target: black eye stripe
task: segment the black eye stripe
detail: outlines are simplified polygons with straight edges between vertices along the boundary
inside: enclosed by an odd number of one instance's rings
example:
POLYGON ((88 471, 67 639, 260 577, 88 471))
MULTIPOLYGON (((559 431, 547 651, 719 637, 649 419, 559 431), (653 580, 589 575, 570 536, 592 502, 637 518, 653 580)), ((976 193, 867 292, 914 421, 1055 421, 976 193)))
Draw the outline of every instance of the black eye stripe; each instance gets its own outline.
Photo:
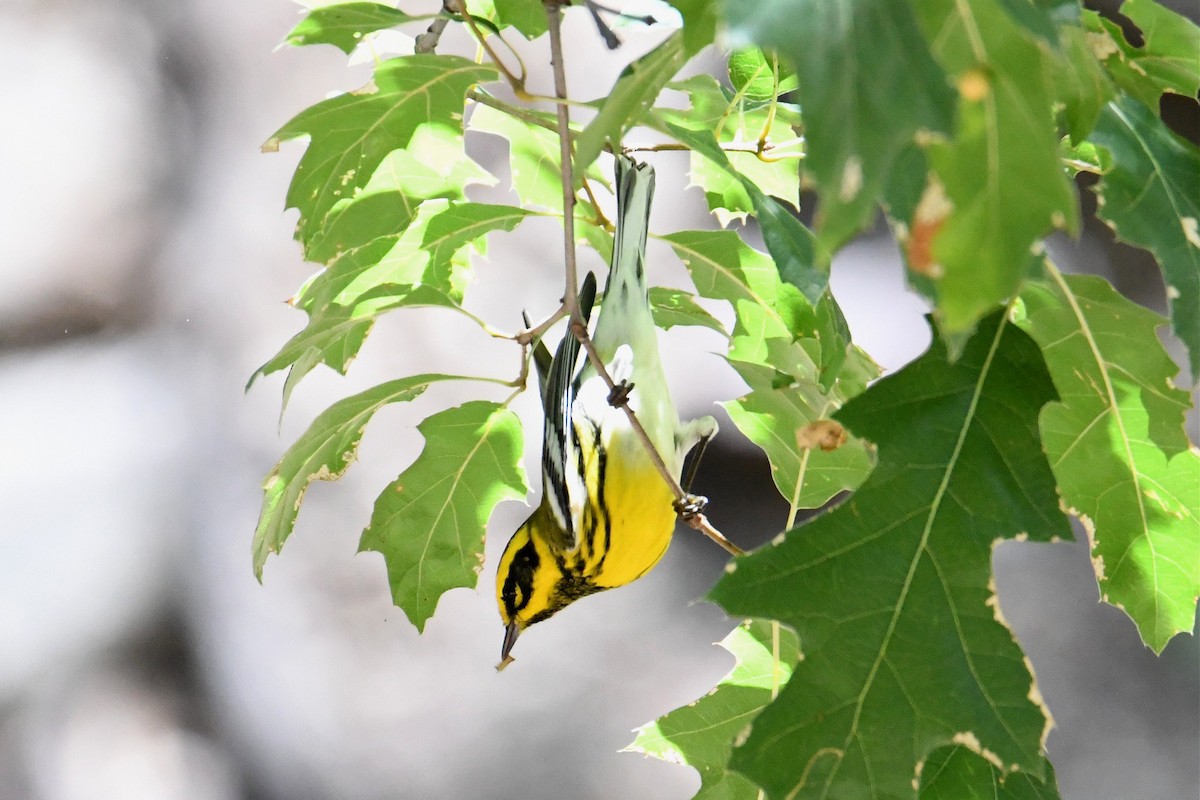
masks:
POLYGON ((540 560, 533 542, 529 541, 515 554, 504 584, 502 595, 510 617, 526 606, 531 598, 534 578, 540 560))

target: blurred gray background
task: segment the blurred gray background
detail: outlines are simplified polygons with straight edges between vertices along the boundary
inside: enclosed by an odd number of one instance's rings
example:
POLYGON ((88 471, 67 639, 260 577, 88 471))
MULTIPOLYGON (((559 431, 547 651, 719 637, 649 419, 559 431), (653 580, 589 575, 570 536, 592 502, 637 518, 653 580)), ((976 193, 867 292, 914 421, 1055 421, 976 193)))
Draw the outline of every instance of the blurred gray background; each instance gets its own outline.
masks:
MULTIPOLYGON (((0 6, 0 537, 0 800, 275 800, 343 798, 687 798, 699 784, 693 770, 620 752, 635 727, 703 693, 731 667, 731 657, 714 645, 735 623, 701 598, 720 572, 724 554, 691 532, 681 532, 660 568, 633 586, 594 597, 522 639, 518 663, 500 676, 493 671, 501 638, 491 585, 499 549, 528 509, 508 502, 495 513, 481 589, 448 593, 422 637, 390 603, 381 556, 354 554, 375 494, 417 455, 420 416, 468 397, 447 387, 377 416, 345 481, 313 486, 283 556, 270 558, 262 587, 251 577, 250 549, 263 475, 318 410, 343 395, 412 371, 492 368, 503 377, 516 368, 516 352, 437 312, 404 311, 384 319, 345 379, 322 368, 303 382, 277 432, 281 376, 242 392, 247 376, 303 324, 303 314, 282 304, 314 267, 301 262, 283 197, 302 144, 263 156, 257 148, 284 120, 330 92, 360 86, 368 73, 331 48, 274 49, 300 16, 290 1, 6 0, 0 6)), ((1122 612, 1100 604, 1085 546, 1007 544, 995 553, 1002 607, 1031 659, 1057 724, 1048 744, 1066 800, 1177 800, 1196 796, 1200 734, 1196 639, 1181 636, 1158 658, 1145 649, 1122 612)), ((905 295, 896 249, 882 229, 845 250, 832 278, 858 341, 888 369, 900 367, 928 344, 921 300, 905 295)), ((558 298, 559 251, 551 220, 492 237, 470 305, 501 328, 516 328, 516 309, 545 314, 558 298)), ((711 497, 713 518, 733 539, 750 546, 777 533, 787 516, 761 459, 727 423, 696 486, 711 497)), ((717 356, 721 342, 705 332, 675 330, 663 340, 683 411, 698 416, 743 390, 717 356)), ((1101 271, 1140 302, 1162 308, 1162 285, 1145 255, 1119 246, 1094 221, 1080 242, 1054 241, 1054 255, 1069 268, 1101 271)), ((606 93, 620 65, 600 49, 582 14, 570 15, 572 93, 584 98, 606 93)), ((708 226, 698 191, 687 191, 683 157, 661 154, 656 229, 708 226)), ((469 148, 500 182, 480 198, 509 199, 506 149, 500 141, 476 136, 469 148)), ((669 252, 655 251, 655 282, 686 286, 686 274, 669 252)), ((1177 125, 1195 135, 1195 105, 1182 100, 1168 109, 1177 125)), ((650 45, 657 33, 631 30, 624 56, 650 45)), ((527 395, 516 410, 536 421, 536 401, 527 395)), ((464 50, 464 41, 448 35, 445 48, 464 50)), ((533 83, 549 90, 544 69, 533 83)))

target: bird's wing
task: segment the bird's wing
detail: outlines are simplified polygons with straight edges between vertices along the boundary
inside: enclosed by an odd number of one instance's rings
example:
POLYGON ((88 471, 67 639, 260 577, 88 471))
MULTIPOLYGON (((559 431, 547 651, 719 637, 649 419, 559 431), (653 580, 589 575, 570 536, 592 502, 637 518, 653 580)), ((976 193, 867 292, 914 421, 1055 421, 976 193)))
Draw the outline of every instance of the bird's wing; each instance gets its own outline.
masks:
MULTIPOLYGON (((544 494, 563 534, 563 541, 558 543, 564 550, 573 550, 577 542, 574 519, 572 495, 582 498, 586 489, 574 486, 582 480, 575 468, 577 445, 573 437, 572 414, 576 391, 577 360, 581 347, 577 338, 568 330, 557 348, 546 383, 543 404, 545 415, 542 467, 543 471, 544 494)), ((589 272, 583 282, 579 296, 579 307, 585 323, 589 320, 596 293, 595 276, 589 272)))

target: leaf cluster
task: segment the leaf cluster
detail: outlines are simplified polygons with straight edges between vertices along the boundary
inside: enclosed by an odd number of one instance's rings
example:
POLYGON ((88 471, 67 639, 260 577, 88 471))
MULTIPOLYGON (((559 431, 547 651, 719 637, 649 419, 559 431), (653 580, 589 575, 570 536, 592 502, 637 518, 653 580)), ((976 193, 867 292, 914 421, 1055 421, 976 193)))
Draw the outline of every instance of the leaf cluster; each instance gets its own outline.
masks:
MULTIPOLYGON (((724 361, 747 385, 747 393, 723 404, 736 428, 763 450, 790 512, 773 544, 736 560, 710 596, 732 615, 751 618, 724 642, 738 664, 710 695, 643 728, 632 748, 698 768, 702 797, 1055 798, 1058 792, 1042 747, 1049 723, 1031 667, 1001 615, 989 564, 997 541, 1069 539, 1068 515, 1084 523, 1102 599, 1125 610, 1155 652, 1193 625, 1200 586, 1200 454, 1183 430, 1191 403, 1159 336, 1177 337, 1194 380, 1200 371, 1200 151, 1161 121, 1157 105, 1166 91, 1193 98, 1200 89, 1200 28, 1150 0, 1125 0, 1126 27, 1068 0, 766 0, 756 3, 674 0, 657 45, 627 65, 605 97, 571 100, 584 122, 570 127, 576 242, 607 257, 612 237, 604 152, 688 150, 690 174, 716 224, 660 235, 690 273, 696 293, 656 286, 650 296, 658 326, 701 325, 724 339, 724 361), (911 284, 930 301, 934 343, 922 357, 887 378, 855 344, 827 281, 832 256, 883 213, 893 232, 911 284), (1044 254, 1047 235, 1081 229, 1080 173, 1092 173, 1099 217, 1123 240, 1151 252, 1162 269, 1169 318, 1133 304, 1099 277, 1063 274, 1044 254), (689 60, 716 41, 735 43, 725 75, 678 77, 689 60), (802 188, 817 198, 811 227, 797 215, 802 188), (794 530, 798 511, 823 507, 850 498, 794 530), (766 251, 755 248, 735 226, 757 227, 766 251), (708 309, 728 304, 728 328, 708 309)), ((364 86, 316 103, 279 128, 263 149, 307 139, 287 197, 304 257, 319 267, 290 301, 308 321, 255 375, 285 370, 284 403, 305 375, 322 364, 345 374, 380 315, 418 306, 440 307, 476 322, 479 336, 512 338, 527 366, 513 377, 425 374, 395 379, 338 402, 318 416, 269 474, 253 552, 256 573, 291 534, 307 486, 343 475, 373 414, 446 380, 468 380, 499 394, 436 412, 417 426, 426 443, 419 457, 380 493, 360 546, 383 554, 395 603, 422 629, 445 591, 477 583, 487 521, 498 502, 526 497, 521 424, 507 406, 525 386, 530 348, 556 318, 505 334, 468 310, 472 254, 533 216, 562 215, 562 166, 555 118, 530 95, 514 39, 545 45, 547 9, 540 0, 454 0, 433 20, 370 1, 313 7, 286 41, 374 54, 373 76, 364 86), (471 188, 496 181, 464 148, 474 136, 500 137, 508 144, 515 205, 476 202, 471 188), (476 39, 478 60, 433 52, 447 24, 476 39), (428 27, 415 50, 380 58, 383 33, 428 27)), ((628 21, 598 10, 603 34, 619 40, 628 21)))

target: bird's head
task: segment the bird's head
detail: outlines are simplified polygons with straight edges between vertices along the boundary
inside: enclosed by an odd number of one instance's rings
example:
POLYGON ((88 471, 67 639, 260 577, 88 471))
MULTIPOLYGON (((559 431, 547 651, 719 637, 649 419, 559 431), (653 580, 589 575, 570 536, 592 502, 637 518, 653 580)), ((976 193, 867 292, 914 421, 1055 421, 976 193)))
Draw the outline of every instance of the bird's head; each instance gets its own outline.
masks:
POLYGON ((511 661, 510 652, 518 637, 528 626, 547 619, 580 597, 598 590, 586 578, 571 572, 569 558, 555 551, 550 543, 563 537, 551 512, 543 505, 518 529, 506 547, 497 572, 497 599, 501 618, 505 626, 501 667, 511 661))

